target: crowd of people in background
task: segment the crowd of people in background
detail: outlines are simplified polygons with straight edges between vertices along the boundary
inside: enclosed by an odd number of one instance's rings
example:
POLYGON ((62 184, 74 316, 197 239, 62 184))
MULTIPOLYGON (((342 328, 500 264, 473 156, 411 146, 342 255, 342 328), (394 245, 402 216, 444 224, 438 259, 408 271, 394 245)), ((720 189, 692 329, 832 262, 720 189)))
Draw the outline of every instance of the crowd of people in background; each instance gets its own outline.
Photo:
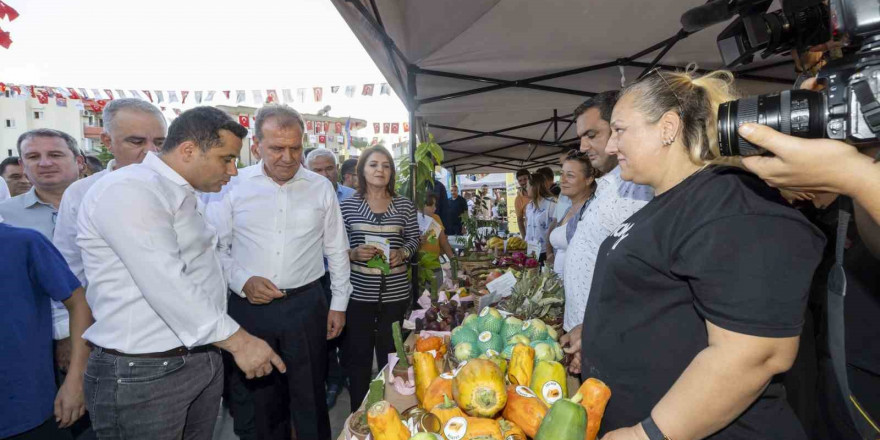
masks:
MULTIPOLYGON (((435 181, 422 208, 396 190, 397 172, 392 155, 383 146, 368 147, 358 158, 342 161, 325 149, 303 150, 303 116, 286 105, 267 105, 257 112, 252 151, 260 163, 237 168, 246 129, 221 110, 202 106, 183 112, 169 125, 155 106, 136 99, 117 99, 104 108, 102 142, 114 158, 106 166, 81 153, 73 137, 53 129, 31 130, 17 139, 18 158, 0 162, 1 192, 12 197, 0 203, 0 276, 4 281, 0 354, 11 361, 0 366, 5 395, 0 404, 0 438, 211 438, 222 395, 229 404, 236 435, 243 439, 330 439, 329 411, 343 387, 349 388, 352 412, 358 409, 374 376, 394 350, 391 325, 402 320, 415 299, 407 269, 419 250, 453 258, 449 237, 464 233, 462 215, 493 221, 507 217, 507 193, 484 186, 470 192, 435 181)), ((623 90, 599 93, 573 111, 580 144, 559 156, 560 182, 550 167, 518 171, 512 218, 532 252, 563 278, 566 299, 561 343, 571 358, 570 373, 602 379, 614 392, 601 427, 606 438, 841 438, 850 432, 822 338, 824 267, 830 266, 828 210, 836 197, 811 197, 805 206, 794 193, 776 191, 744 167, 762 168, 767 162, 733 162, 719 156, 714 118, 719 103, 736 98, 729 72, 695 75, 654 71, 623 90)), ((880 384, 875 336, 878 307, 877 228, 862 205, 875 199, 861 197, 851 240, 848 327, 851 381, 867 413, 877 414, 880 384)), ((743 136, 776 136, 746 125, 743 136)))

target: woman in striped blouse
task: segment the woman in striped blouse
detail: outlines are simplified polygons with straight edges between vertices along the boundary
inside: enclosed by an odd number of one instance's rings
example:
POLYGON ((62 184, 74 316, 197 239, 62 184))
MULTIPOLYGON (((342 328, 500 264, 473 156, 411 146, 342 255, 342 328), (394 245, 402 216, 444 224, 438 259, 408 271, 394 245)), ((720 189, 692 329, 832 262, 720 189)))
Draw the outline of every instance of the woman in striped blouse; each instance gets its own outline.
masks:
POLYGON ((340 205, 351 248, 350 252, 352 292, 346 314, 346 329, 343 345, 343 355, 350 381, 351 409, 356 412, 368 390, 371 379, 372 359, 375 351, 378 368, 382 369, 387 364, 387 354, 395 351, 391 328, 393 322, 402 321, 412 298, 407 272, 410 257, 418 250, 420 239, 415 207, 410 200, 396 195, 394 188, 396 175, 392 156, 384 147, 378 146, 366 149, 357 163, 358 192, 340 205), (385 276, 380 269, 368 267, 367 262, 382 251, 366 242, 387 239, 390 245, 390 253, 387 257, 391 273, 385 276))

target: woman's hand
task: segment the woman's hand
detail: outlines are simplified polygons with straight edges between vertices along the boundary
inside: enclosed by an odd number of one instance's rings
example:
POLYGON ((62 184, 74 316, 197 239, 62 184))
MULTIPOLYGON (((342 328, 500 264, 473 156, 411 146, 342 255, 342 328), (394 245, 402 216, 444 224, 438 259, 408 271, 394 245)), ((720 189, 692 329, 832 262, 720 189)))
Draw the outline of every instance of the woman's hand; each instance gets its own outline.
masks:
POLYGON ((373 246, 367 245, 360 245, 350 251, 350 261, 356 261, 365 262, 369 260, 374 256, 381 253, 380 250, 373 246))
POLYGON ((643 428, 642 428, 640 424, 630 427, 622 428, 609 432, 602 437, 601 440, 648 440, 648 437, 643 428))
POLYGON ((405 256, 402 249, 393 249, 390 256, 389 263, 391 267, 399 266, 399 265, 403 264, 405 256))

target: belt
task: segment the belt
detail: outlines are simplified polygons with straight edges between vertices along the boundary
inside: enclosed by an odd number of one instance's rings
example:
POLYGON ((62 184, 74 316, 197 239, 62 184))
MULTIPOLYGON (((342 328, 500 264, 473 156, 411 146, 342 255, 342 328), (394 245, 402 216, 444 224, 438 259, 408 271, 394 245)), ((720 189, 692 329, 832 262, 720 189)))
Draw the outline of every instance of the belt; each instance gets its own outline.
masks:
POLYGON ((307 284, 296 288, 286 289, 279 289, 284 296, 284 297, 279 299, 284 299, 304 293, 311 289, 315 287, 320 287, 320 277, 319 279, 311 282, 307 284))
POLYGON ((95 346, 95 348, 112 355, 124 357, 145 358, 166 358, 183 356, 188 354, 192 354, 208 352, 217 349, 211 345, 204 345, 188 349, 182 346, 164 352, 131 354, 120 352, 116 350, 95 346))

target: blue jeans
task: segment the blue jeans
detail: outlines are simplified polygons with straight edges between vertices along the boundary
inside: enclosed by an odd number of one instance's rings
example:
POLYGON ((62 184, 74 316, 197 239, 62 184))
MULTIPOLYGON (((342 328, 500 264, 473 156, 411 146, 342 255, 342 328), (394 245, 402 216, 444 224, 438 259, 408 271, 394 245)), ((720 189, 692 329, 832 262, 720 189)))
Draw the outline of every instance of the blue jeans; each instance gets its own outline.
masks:
POLYGON ((223 367, 220 352, 216 350, 174 357, 152 358, 118 356, 104 352, 102 348, 94 348, 90 355, 84 381, 86 403, 93 429, 99 439, 211 439, 216 418, 218 414, 223 385, 223 367))

